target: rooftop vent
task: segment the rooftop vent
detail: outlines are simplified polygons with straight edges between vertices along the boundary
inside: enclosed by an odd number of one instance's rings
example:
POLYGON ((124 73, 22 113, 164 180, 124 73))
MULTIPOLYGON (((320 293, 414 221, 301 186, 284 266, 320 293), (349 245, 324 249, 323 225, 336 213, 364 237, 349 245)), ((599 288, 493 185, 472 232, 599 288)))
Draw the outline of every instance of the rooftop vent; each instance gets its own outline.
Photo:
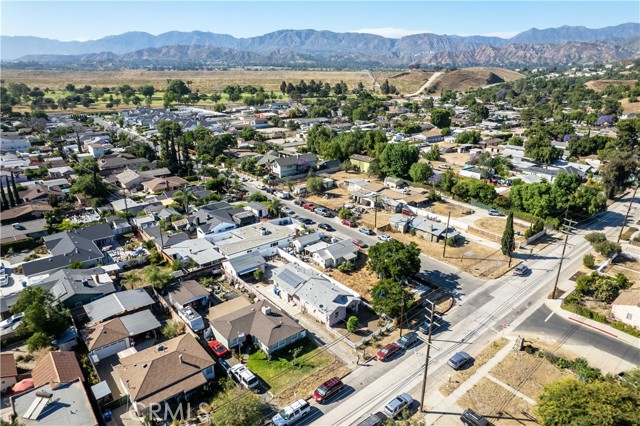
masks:
POLYGON ((266 316, 271 315, 272 312, 270 307, 268 306, 264 306, 261 308, 261 312, 266 316))

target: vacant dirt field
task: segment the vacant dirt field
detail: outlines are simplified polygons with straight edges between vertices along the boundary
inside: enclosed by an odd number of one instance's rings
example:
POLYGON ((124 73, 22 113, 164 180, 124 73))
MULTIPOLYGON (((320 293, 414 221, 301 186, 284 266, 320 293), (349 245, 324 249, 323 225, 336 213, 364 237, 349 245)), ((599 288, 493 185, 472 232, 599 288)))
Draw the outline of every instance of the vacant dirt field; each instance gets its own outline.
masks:
POLYGON ((351 195, 346 189, 339 187, 325 191, 330 194, 332 198, 325 198, 324 196, 314 195, 309 196, 305 197, 305 199, 315 204, 321 205, 334 210, 340 210, 344 204, 347 204, 351 201, 350 196, 351 195))
POLYGON ((382 84, 387 78, 390 85, 394 85, 401 93, 413 93, 423 85, 433 74, 433 72, 418 70, 410 70, 402 72, 374 72, 372 73, 378 84, 382 84))
POLYGON ((481 367, 485 364, 499 352, 509 341, 503 337, 492 342, 479 354, 474 358, 474 362, 472 367, 462 370, 457 371, 451 375, 451 380, 445 383, 440 387, 440 391, 443 395, 447 396, 454 392, 459 386, 474 374, 481 367))
MULTIPOLYGON (((464 396, 458 400, 458 405, 462 407, 468 407, 488 418, 493 423, 497 426, 508 426, 523 425, 521 421, 510 418, 512 416, 518 419, 524 417, 523 413, 527 413, 533 417, 533 407, 528 403, 522 399, 511 394, 508 390, 487 378, 484 378, 469 391, 464 396)), ((539 424, 530 420, 523 424, 532 425, 539 424)))
POLYGON ((631 80, 593 80, 585 83, 586 86, 591 89, 597 91, 601 91, 611 86, 616 86, 627 85, 632 86, 635 82, 631 80))
MULTIPOLYGON (((462 246, 456 247, 447 247, 445 259, 442 257, 443 243, 430 242, 418 236, 413 236, 396 232, 388 232, 392 237, 406 244, 414 241, 420 248, 422 253, 428 256, 450 264, 474 276, 487 279, 491 279, 500 277, 509 269, 508 260, 500 251, 472 241, 466 241, 462 246)), ((511 265, 515 266, 516 262, 511 265)))
POLYGON ((297 83, 301 80, 309 81, 313 79, 334 84, 343 80, 351 90, 361 81, 365 86, 371 86, 373 81, 367 72, 329 71, 293 71, 285 70, 263 71, 232 70, 224 71, 142 71, 138 70, 116 71, 47 71, 3 70, 2 78, 7 82, 21 82, 33 87, 56 89, 61 89, 68 83, 72 83, 78 86, 88 85, 101 87, 105 86, 109 87, 126 84, 136 87, 145 84, 152 84, 157 89, 164 89, 167 84, 167 79, 179 79, 192 82, 190 86, 192 90, 199 90, 206 93, 219 92, 227 85, 237 84, 241 86, 251 85, 261 86, 267 91, 279 92, 281 81, 293 82, 297 83))
POLYGON ((343 273, 335 269, 324 270, 319 267, 313 266, 317 269, 323 272, 337 281, 347 286, 361 295, 363 299, 370 301, 370 289, 376 284, 378 280, 375 275, 366 266, 368 257, 365 253, 360 253, 356 262, 358 269, 350 274, 343 273))
POLYGON ((629 98, 625 98, 620 101, 621 104, 623 108, 623 112, 626 114, 631 113, 636 113, 640 112, 640 102, 636 102, 630 103, 628 99, 629 98))
MULTIPOLYGON (((440 155, 449 165, 462 166, 468 162, 471 158, 471 153, 461 153, 453 152, 451 153, 447 153, 440 155)), ((438 165, 437 162, 431 162, 436 166, 438 165)))
POLYGON ((514 81, 525 77, 521 74, 507 69, 490 67, 472 67, 455 70, 456 71, 447 72, 437 79, 433 86, 438 94, 442 90, 449 90, 463 91, 468 89, 482 87, 492 83, 488 81, 491 72, 506 81, 514 81))
MULTIPOLYGON (((495 234, 501 237, 504 231, 506 224, 506 217, 484 217, 486 218, 481 218, 475 221, 474 225, 479 228, 495 234)), ((514 222, 514 230, 516 233, 519 231, 521 235, 520 236, 516 235, 516 241, 524 240, 524 235, 523 235, 527 228, 519 223, 514 222)))
POLYGON ((429 206, 426 210, 442 216, 447 216, 450 212, 452 218, 456 218, 460 217, 465 216, 464 212, 470 210, 457 204, 449 203, 445 201, 438 201, 429 206))
POLYGON ((378 228, 389 224, 389 218, 395 214, 390 212, 384 211, 377 211, 377 221, 375 214, 373 210, 369 209, 366 213, 362 215, 360 221, 359 219, 359 224, 369 228, 374 229, 376 224, 378 228))
POLYGON ((563 378, 573 376, 570 372, 561 370, 542 357, 534 355, 522 351, 520 352, 512 352, 497 366, 491 370, 490 374, 497 379, 519 391, 532 399, 537 400, 546 385, 552 382, 563 378))

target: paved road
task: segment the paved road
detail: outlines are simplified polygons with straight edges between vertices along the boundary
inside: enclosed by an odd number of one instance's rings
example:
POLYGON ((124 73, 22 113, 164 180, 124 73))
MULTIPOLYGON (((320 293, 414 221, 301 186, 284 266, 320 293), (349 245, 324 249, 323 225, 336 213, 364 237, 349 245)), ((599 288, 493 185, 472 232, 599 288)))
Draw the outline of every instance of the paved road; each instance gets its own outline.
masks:
POLYGON ((583 347, 581 355, 589 358, 593 364, 606 371, 616 373, 640 365, 640 347, 635 347, 602 332, 566 319, 559 315, 553 313, 551 309, 546 306, 541 306, 521 324, 514 331, 520 334, 530 336, 539 336, 545 340, 555 342, 558 346, 583 347))

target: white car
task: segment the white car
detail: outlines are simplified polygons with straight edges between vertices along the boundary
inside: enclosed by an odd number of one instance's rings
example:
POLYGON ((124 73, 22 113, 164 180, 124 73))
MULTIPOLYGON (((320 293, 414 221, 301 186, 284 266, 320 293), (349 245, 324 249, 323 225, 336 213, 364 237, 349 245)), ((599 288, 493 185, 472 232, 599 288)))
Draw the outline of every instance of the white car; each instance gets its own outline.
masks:
POLYGON ((384 409, 385 414, 391 418, 397 417, 405 408, 410 407, 413 402, 413 398, 407 393, 402 394, 398 395, 385 406, 384 409))
POLYGON ((304 399, 300 399, 285 407, 277 414, 272 418, 272 422, 277 426, 287 426, 291 425, 296 422, 303 417, 307 415, 310 411, 310 406, 308 402, 304 399))
POLYGON ((0 332, 6 332, 10 330, 15 330, 18 326, 19 325, 24 314, 22 313, 18 313, 1 322, 0 323, 0 332))
POLYGON ((265 190, 266 188, 267 187, 263 184, 258 184, 257 183, 256 188, 260 190, 265 190))
POLYGON ((378 236, 378 240, 383 241, 383 242, 386 241, 392 240, 393 238, 387 234, 381 234, 378 236))

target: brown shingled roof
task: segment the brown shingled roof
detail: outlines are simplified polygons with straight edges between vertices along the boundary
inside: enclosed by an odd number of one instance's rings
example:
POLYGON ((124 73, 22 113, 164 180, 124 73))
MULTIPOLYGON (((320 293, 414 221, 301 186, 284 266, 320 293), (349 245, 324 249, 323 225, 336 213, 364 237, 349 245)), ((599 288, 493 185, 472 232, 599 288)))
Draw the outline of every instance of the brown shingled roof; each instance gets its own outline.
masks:
POLYGON ((629 289, 621 291, 618 297, 614 301, 611 305, 626 306, 640 306, 640 286, 635 286, 629 289))
POLYGON ((119 317, 114 319, 97 325, 92 329, 90 331, 85 340, 89 351, 102 347, 129 337, 129 332, 119 317))
POLYGON ((61 383, 67 383, 79 377, 84 382, 84 377, 74 352, 64 351, 58 352, 51 352, 38 361, 32 372, 32 376, 34 383, 34 387, 39 387, 45 384, 49 384, 53 388, 61 383))
POLYGON ((120 365, 115 367, 115 371, 129 390, 131 401, 145 401, 145 403, 159 402, 182 391, 189 391, 204 383, 200 378, 195 378, 191 376, 202 376, 201 371, 213 365, 214 361, 205 350, 195 339, 191 334, 186 334, 162 343, 164 350, 159 350, 155 346, 120 359, 120 365), (167 392, 172 393, 165 396, 167 392))
POLYGON ((15 361, 13 353, 7 353, 5 354, 0 354, 0 377, 5 378, 11 377, 15 377, 18 375, 15 361))

